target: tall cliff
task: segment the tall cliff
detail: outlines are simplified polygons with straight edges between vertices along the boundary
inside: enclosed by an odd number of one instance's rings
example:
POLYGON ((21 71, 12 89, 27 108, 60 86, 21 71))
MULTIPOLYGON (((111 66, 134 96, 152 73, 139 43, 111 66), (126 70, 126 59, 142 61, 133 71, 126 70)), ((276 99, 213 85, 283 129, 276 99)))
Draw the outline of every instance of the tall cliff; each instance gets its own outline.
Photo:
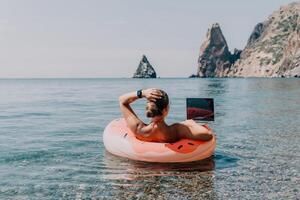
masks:
POLYGON ((138 67, 136 71, 133 76, 133 78, 156 78, 156 73, 154 69, 150 63, 149 62, 146 56, 144 55, 143 55, 138 67))
POLYGON ((245 48, 241 54, 241 58, 232 66, 228 76, 257 77, 287 77, 300 76, 300 2, 296 2, 285 6, 283 6, 277 11, 276 11, 265 21, 256 25, 251 35, 245 48))
POLYGON ((235 50, 234 54, 231 54, 224 36, 223 35, 220 27, 217 23, 212 25, 212 27, 208 29, 205 41, 203 43, 200 48, 200 54, 198 60, 198 67, 197 74, 191 77, 222 77, 226 75, 230 69, 235 60, 239 58, 240 51, 235 50))
POLYGON ((282 7, 277 11, 270 15, 266 21, 257 24, 251 34, 243 51, 236 50, 232 55, 228 50, 228 46, 224 37, 218 24, 214 24, 208 31, 206 39, 201 46, 198 62, 198 71, 196 75, 192 75, 191 77, 300 77, 300 2, 295 2, 282 7))

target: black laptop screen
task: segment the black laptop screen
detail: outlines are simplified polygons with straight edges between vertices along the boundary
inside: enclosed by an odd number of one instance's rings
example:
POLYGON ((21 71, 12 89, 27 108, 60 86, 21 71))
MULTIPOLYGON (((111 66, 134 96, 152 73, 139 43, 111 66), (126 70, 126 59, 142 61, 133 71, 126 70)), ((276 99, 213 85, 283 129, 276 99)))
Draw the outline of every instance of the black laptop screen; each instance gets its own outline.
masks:
POLYGON ((214 100, 211 98, 187 98, 186 100, 186 104, 187 108, 186 111, 187 115, 187 119, 192 119, 200 121, 214 121, 214 100))

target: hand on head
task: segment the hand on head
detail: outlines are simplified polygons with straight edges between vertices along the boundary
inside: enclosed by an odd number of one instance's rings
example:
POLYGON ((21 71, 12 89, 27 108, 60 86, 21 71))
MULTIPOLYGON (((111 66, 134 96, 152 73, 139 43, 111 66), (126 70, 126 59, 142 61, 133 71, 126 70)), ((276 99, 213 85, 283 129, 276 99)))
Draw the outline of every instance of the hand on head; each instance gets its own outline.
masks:
POLYGON ((161 99, 163 96, 162 92, 158 89, 153 88, 149 88, 149 89, 142 90, 142 92, 143 96, 149 100, 150 101, 154 102, 158 99, 161 99))
POLYGON ((168 109, 169 101, 167 93, 162 90, 153 88, 151 88, 142 91, 143 97, 147 98, 148 102, 147 101, 146 112, 146 116, 151 118, 159 116, 160 117, 164 117, 167 115, 168 111, 168 109))

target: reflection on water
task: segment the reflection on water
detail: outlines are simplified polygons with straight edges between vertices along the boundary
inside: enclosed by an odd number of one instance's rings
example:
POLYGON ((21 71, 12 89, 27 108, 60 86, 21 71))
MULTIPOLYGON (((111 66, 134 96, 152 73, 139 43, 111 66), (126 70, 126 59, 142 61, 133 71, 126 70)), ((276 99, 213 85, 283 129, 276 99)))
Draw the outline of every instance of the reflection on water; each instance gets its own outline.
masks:
POLYGON ((186 163, 150 163, 130 160, 113 155, 105 151, 105 155, 103 158, 103 162, 108 170, 107 173, 103 174, 102 178, 112 183, 114 190, 120 195, 128 197, 134 197, 138 196, 141 198, 170 198, 172 199, 176 197, 181 198, 182 194, 189 195, 190 198, 194 199, 207 199, 216 198, 216 194, 214 190, 214 182, 215 178, 214 173, 215 169, 219 170, 237 166, 238 159, 218 152, 213 156, 207 159, 201 161, 186 163), (124 189, 128 187, 131 189, 124 189))
MULTIPOLYGON (((154 163, 138 161, 131 160, 113 155, 105 150, 105 155, 103 158, 103 162, 108 169, 114 169, 115 174, 109 174, 105 175, 105 178, 112 179, 122 179, 131 180, 138 179, 145 176, 168 176, 176 172, 207 172, 212 171, 215 169, 222 169, 230 167, 236 167, 239 159, 235 157, 231 157, 222 153, 218 152, 210 158, 200 161, 184 163, 154 163)), ((183 175, 181 174, 175 174, 178 175, 183 175)))
POLYGON ((108 173, 102 175, 102 178, 112 183, 115 192, 122 196, 130 198, 138 196, 141 198, 170 198, 182 195, 179 191, 190 194, 191 197, 210 197, 215 195, 213 191, 213 171, 215 167, 214 157, 202 161, 187 163, 150 163, 130 160, 118 157, 106 152, 103 161, 107 169, 109 169, 108 173), (129 186, 130 189, 124 189, 129 186))
MULTIPOLYGON (((214 79, 210 79, 209 81, 208 79, 208 84, 206 89, 205 90, 205 91, 207 95, 205 96, 213 96, 215 97, 224 94, 228 89, 228 82, 226 80, 214 79)), ((199 89, 202 90, 203 90, 203 87, 199 89)))
POLYGON ((129 175, 139 175, 142 171, 142 175, 147 172, 147 176, 161 176, 168 175, 169 172, 180 171, 184 172, 185 171, 195 171, 202 172, 209 171, 213 170, 215 166, 215 162, 213 157, 211 157, 202 161, 193 162, 185 163, 152 163, 139 161, 129 160, 125 158, 118 157, 106 152, 103 161, 108 168, 117 168, 121 166, 122 166, 123 169, 125 164, 126 165, 125 170, 133 173, 129 175))

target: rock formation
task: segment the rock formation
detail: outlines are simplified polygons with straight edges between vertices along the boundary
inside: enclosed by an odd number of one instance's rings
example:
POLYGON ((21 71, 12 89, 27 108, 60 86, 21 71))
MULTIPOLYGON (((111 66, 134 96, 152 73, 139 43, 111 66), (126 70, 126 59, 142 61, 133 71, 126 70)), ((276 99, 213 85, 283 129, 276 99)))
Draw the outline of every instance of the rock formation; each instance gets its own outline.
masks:
POLYGON ((251 46, 261 35, 264 30, 264 24, 262 23, 258 23, 254 28, 254 29, 251 34, 249 38, 247 43, 247 47, 251 46))
POLYGON ((144 55, 143 55, 138 67, 136 71, 133 76, 133 78, 156 78, 156 73, 154 69, 150 63, 149 62, 146 56, 144 55))
POLYGON ((266 21, 257 24, 250 36, 244 50, 235 50, 233 54, 230 53, 225 39, 218 24, 214 24, 208 31, 206 41, 202 44, 198 61, 198 73, 189 77, 300 77, 300 2, 295 2, 285 6, 282 6, 279 10, 274 12, 266 21))
POLYGON ((232 55, 229 49, 226 41, 222 33, 220 26, 217 23, 212 25, 212 27, 207 31, 206 39, 200 48, 200 54, 198 60, 198 70, 196 75, 192 75, 189 77, 221 77, 225 76, 228 72, 233 63, 239 58, 240 54, 240 50, 235 50, 235 53, 232 55))
POLYGON ((228 74, 229 76, 254 77, 295 77, 300 76, 300 2, 295 2, 286 6, 282 6, 280 10, 276 11, 264 22, 256 25, 251 35, 245 48, 241 54, 241 57, 233 66, 228 74))

